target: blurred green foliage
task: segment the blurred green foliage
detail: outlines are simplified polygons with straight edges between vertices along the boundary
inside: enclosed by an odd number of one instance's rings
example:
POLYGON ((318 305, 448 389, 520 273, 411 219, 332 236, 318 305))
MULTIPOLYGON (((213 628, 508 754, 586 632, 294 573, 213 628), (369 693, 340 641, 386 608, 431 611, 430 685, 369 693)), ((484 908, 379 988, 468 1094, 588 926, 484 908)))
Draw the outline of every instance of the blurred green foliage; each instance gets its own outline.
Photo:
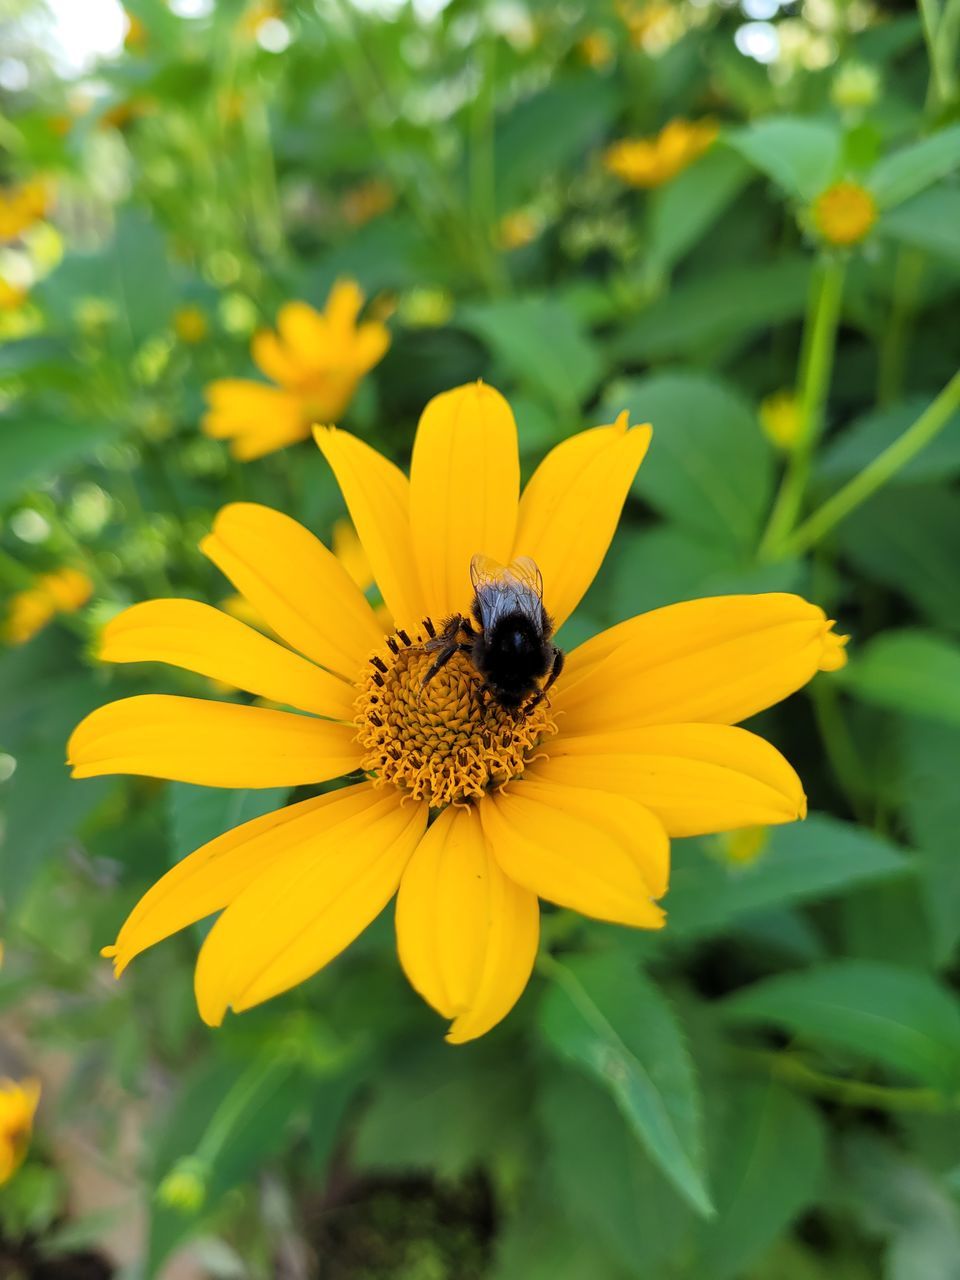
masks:
POLYGON ((959 762, 960 750, 960 419, 947 392, 935 433, 811 539, 801 522, 898 442, 956 374, 960 281, 960 119, 957 0, 888 7, 834 0, 754 8, 708 3, 353 5, 344 0, 196 5, 130 0, 127 49, 78 76, 51 64, 23 2, 0 20, 16 69, 0 78, 0 177, 5 185, 41 175, 55 193, 51 214, 0 246, 0 276, 27 294, 0 314, 0 584, 7 600, 65 563, 90 576, 92 601, 0 654, 0 787, 5 953, 0 1006, 25 1065, 67 1055, 66 1075, 21 1175, 0 1192, 0 1247, 63 1256, 102 1238, 101 1220, 69 1219, 57 1133, 82 1123, 103 1165, 136 1182, 150 1223, 139 1274, 155 1276, 184 1241, 202 1239, 209 1275, 494 1280, 809 1280, 954 1280, 960 1256, 959 762), (318 304, 339 275, 355 277, 390 321, 394 342, 344 421, 405 465, 418 413, 432 394, 480 376, 505 391, 517 411, 525 469, 566 434, 628 410, 656 433, 605 566, 562 644, 648 608, 704 594, 796 589, 826 607, 853 636, 850 665, 764 717, 766 734, 798 765, 814 811, 805 823, 777 830, 752 864, 731 863, 720 840, 676 841, 668 927, 656 937, 549 913, 541 972, 509 1020, 481 1042, 454 1049, 399 975, 387 918, 307 986, 210 1032, 196 1018, 190 983, 198 929, 145 954, 115 986, 97 955, 146 886, 202 841, 281 802, 278 792, 229 793, 135 779, 68 780, 63 743, 79 716, 114 695, 206 688, 182 672, 100 668, 92 657, 98 627, 125 604, 163 594, 221 602, 228 587, 196 549, 219 505, 243 497, 286 509, 326 539, 343 506, 320 456, 308 442, 246 466, 197 431, 206 382, 250 373, 249 339, 291 297, 318 304), (679 117, 716 119, 721 136, 704 158, 650 192, 627 189, 601 165, 603 146, 679 117), (838 179, 871 192, 879 215, 861 244, 834 249, 818 233, 813 202, 838 179), (786 458, 761 430, 761 402, 794 388, 824 428, 786 458), (785 470, 799 482, 796 517, 771 541, 770 514, 785 470), (741 51, 773 31, 780 50, 768 67, 741 51), (835 325, 822 318, 830 280, 838 290, 835 325))

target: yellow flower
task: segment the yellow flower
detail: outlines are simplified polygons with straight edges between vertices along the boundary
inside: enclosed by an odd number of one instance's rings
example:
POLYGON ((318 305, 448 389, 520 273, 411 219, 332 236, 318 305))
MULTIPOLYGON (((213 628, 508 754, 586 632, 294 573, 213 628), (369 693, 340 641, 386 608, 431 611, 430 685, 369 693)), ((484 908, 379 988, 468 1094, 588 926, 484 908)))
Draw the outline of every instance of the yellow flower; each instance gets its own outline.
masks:
POLYGON ((4 631, 7 642, 16 645, 25 643, 50 622, 57 613, 73 613, 82 607, 92 595, 93 585, 85 573, 73 568, 65 567, 38 578, 33 585, 14 595, 10 601, 4 631))
POLYGON ((527 984, 538 946, 538 898, 623 926, 660 928, 668 879, 669 838, 792 821, 806 812, 801 780, 775 748, 736 724, 789 695, 820 670, 842 665, 843 650, 822 610, 791 594, 733 596, 682 603, 630 619, 574 648, 549 696, 512 714, 482 695, 480 677, 467 654, 459 651, 426 683, 437 650, 424 647, 446 618, 471 608, 470 560, 478 552, 503 562, 531 556, 542 574, 544 605, 558 627, 572 614, 601 564, 651 436, 650 426, 627 427, 627 418, 577 434, 549 452, 521 493, 517 430, 508 402, 485 384, 471 384, 435 397, 420 418, 408 476, 360 439, 332 427, 316 429, 317 442, 333 470, 394 625, 386 640, 364 596, 335 556, 302 526, 277 511, 245 502, 223 508, 200 547, 261 614, 288 648, 195 600, 163 600, 137 604, 107 624, 101 657, 110 662, 160 661, 222 680, 305 714, 177 696, 139 695, 100 707, 76 727, 67 750, 76 778, 125 772, 225 788, 314 785, 360 772, 364 779, 242 824, 180 861, 141 899, 108 950, 118 975, 139 952, 194 922, 220 912, 200 951, 194 983, 201 1017, 212 1026, 309 978, 346 948, 395 895, 399 959, 414 988, 452 1024, 447 1038, 458 1043, 481 1035, 505 1017, 527 984))
POLYGON ((620 0, 616 7, 629 35, 632 44, 653 57, 661 55, 683 35, 687 25, 681 7, 666 0, 649 0, 645 3, 637 4, 629 0, 620 0))
POLYGON ((13 311, 19 309, 26 299, 28 291, 25 287, 13 284, 0 276, 0 311, 13 311))
POLYGON ((360 227, 392 208, 395 202, 393 187, 383 179, 373 178, 350 189, 341 198, 340 205, 342 214, 346 222, 352 226, 360 227))
POLYGON ((8 1181, 22 1162, 28 1147, 41 1090, 39 1082, 30 1078, 19 1083, 4 1078, 0 1082, 0 1185, 8 1181))
POLYGON ((613 59, 615 52, 613 42, 606 32, 600 30, 589 33, 583 37, 577 46, 580 56, 587 65, 597 70, 601 70, 608 66, 613 59))
POLYGON ((142 20, 137 16, 124 9, 124 15, 127 26, 123 41, 124 47, 128 52, 139 53, 144 51, 148 42, 148 31, 142 20))
POLYGON ((828 243, 839 246, 850 246, 858 243, 864 239, 876 221, 878 212, 874 197, 868 190, 856 183, 848 181, 840 181, 825 190, 816 200, 812 210, 815 227, 828 243))
POLYGON ((638 139, 630 138, 620 140, 606 149, 603 158, 604 168, 629 185, 647 188, 660 186, 674 178, 708 149, 718 135, 718 125, 712 120, 689 121, 674 118, 654 137, 638 139))
POLYGON ((252 0, 238 23, 238 29, 241 35, 250 40, 255 40, 263 24, 268 21, 282 19, 283 15, 283 7, 279 0, 252 0))
POLYGON ((746 866, 758 860, 765 851, 769 842, 769 829, 765 826, 751 826, 723 833, 717 837, 717 848, 721 859, 733 865, 746 866))
POLYGON ((259 369, 278 386, 242 379, 225 379, 213 382, 205 391, 210 407, 202 422, 202 430, 213 438, 229 439, 234 456, 242 460, 254 459, 309 436, 314 422, 335 422, 348 406, 362 377, 381 360, 391 342, 388 329, 377 321, 356 322, 364 297, 355 281, 341 280, 333 286, 322 314, 304 302, 288 302, 278 312, 278 334, 265 329, 254 336, 252 354, 259 369))
POLYGON ((16 240, 22 233, 47 214, 51 196, 50 186, 44 179, 34 178, 22 183, 0 189, 0 242, 16 240))
POLYGON ((801 427, 801 415, 800 404, 796 395, 792 390, 782 389, 764 398, 759 407, 759 416, 762 428, 772 443, 783 449, 790 449, 796 441, 801 427))
POLYGON ((174 314, 173 321, 174 331, 181 342, 192 345, 200 343, 206 338, 208 331, 208 324, 206 315, 202 309, 195 305, 187 305, 177 309, 174 314))
POLYGON ((523 247, 531 242, 539 235, 541 228, 539 221, 529 212, 524 210, 517 210, 504 215, 497 226, 497 239, 500 247, 506 250, 512 250, 523 247))

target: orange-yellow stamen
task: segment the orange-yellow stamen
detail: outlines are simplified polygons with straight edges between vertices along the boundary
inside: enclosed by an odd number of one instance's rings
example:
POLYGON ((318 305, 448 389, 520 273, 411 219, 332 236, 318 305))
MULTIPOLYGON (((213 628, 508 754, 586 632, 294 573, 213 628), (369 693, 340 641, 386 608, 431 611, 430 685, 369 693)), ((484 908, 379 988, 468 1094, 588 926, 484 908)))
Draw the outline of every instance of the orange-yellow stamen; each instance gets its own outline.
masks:
POLYGON ((370 675, 364 679, 360 696, 356 699, 358 740, 364 751, 362 768, 374 774, 377 785, 392 784, 435 807, 471 800, 521 774, 544 741, 558 732, 545 699, 527 710, 509 712, 481 694, 482 681, 466 654, 456 653, 426 685, 422 682, 438 654, 423 647, 426 636, 397 633, 371 661, 370 675))

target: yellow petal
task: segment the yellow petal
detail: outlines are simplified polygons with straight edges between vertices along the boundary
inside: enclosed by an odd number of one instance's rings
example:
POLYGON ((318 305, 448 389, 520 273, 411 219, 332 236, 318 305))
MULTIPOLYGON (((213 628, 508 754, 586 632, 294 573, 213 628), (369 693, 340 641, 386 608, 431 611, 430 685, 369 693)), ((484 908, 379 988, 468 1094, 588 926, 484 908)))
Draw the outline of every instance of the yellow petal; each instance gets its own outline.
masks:
POLYGON ((331 330, 339 336, 353 329, 364 301, 364 295, 356 281, 349 279, 340 279, 335 282, 330 291, 324 310, 324 316, 331 330))
POLYGON ((229 440, 232 454, 243 461, 264 455, 308 436, 309 424, 301 397, 285 390, 249 380, 223 379, 211 384, 204 390, 211 407, 201 421, 201 429, 211 438, 229 440))
POLYGON ((222 379, 209 384, 204 391, 211 409, 203 423, 204 431, 215 438, 225 438, 244 430, 255 431, 270 428, 274 423, 300 417, 300 401, 298 397, 276 387, 247 379, 222 379))
POLYGON ((366 591, 373 583, 373 575, 367 555, 350 521, 345 518, 335 522, 332 531, 332 549, 335 556, 361 591, 366 591))
POLYGON ((450 807, 442 812, 421 841, 404 872, 397 899, 396 924, 399 955, 410 984, 444 1017, 454 1020, 446 1039, 455 1044, 479 1037, 505 1017, 525 989, 536 955, 539 936, 539 910, 536 895, 507 879, 487 845, 475 807, 450 807))
POLYGON ((119 773, 136 774, 209 786, 256 788, 322 782, 353 771, 360 765, 354 727, 269 709, 166 695, 139 695, 110 703, 92 712, 76 727, 68 744, 68 763, 73 766, 73 777, 82 778, 119 773))
POLYGON ((372 798, 367 812, 341 831, 337 826, 320 831, 308 846, 297 848, 256 878, 223 913, 204 942, 196 968, 195 985, 200 1016, 211 1025, 219 1025, 229 1006, 239 1013, 307 979, 335 957, 376 917, 396 891, 403 869, 425 830, 428 814, 427 806, 402 802, 401 794, 393 788, 372 798))
POLYGON ((390 331, 384 324, 374 321, 369 321, 359 326, 352 344, 349 364, 357 374, 365 373, 380 361, 390 346, 390 331))
POLYGON ((281 307, 278 316, 278 327, 280 336, 292 360, 304 369, 314 370, 325 368, 327 361, 327 348, 329 344, 329 328, 324 317, 308 304, 301 301, 292 301, 281 307))
POLYGON ((251 344, 251 352, 254 360, 263 373, 269 378, 282 386, 295 386, 310 372, 294 359, 275 333, 269 330, 262 330, 254 335, 251 344))
POLYGON ((282 639, 319 664, 353 681, 371 652, 382 644, 383 636, 367 601, 333 554, 306 529, 286 515, 255 503, 234 503, 222 509, 215 520, 212 533, 201 542, 201 548, 282 639))
POLYGON ((625 410, 614 425, 598 427, 568 438, 548 453, 525 487, 520 505, 514 555, 529 555, 538 564, 544 579, 544 604, 558 627, 570 616, 595 577, 613 537, 630 487, 649 445, 653 429, 648 424, 628 429, 628 416, 625 410))
POLYGON ((355 436, 332 427, 319 427, 314 430, 317 443, 335 474, 355 528, 368 557, 378 586, 392 616, 399 626, 416 626, 428 613, 414 563, 411 543, 409 486, 406 476, 391 462, 355 436))
POLYGON ((472 595, 469 572, 471 557, 479 552, 501 562, 509 561, 516 529, 519 487, 519 463, 516 425, 510 407, 500 393, 483 383, 472 383, 434 397, 427 406, 419 422, 411 461, 410 500, 412 542, 423 589, 434 618, 441 618, 457 611, 468 611, 472 595))
POLYGON ((572 652, 553 700, 557 712, 563 715, 563 732, 572 736, 655 724, 707 722, 734 724, 777 702, 807 683, 818 670, 828 668, 842 642, 821 609, 794 595, 773 593, 763 595, 715 597, 676 604, 639 616, 603 632, 572 652))
POLYGON ((764 826, 792 821, 805 816, 806 802, 801 783, 793 768, 773 746, 746 730, 718 724, 681 724, 645 727, 573 738, 562 735, 550 743, 550 759, 537 760, 523 776, 564 786, 606 789, 629 796, 656 814, 671 837, 699 835, 750 826, 764 826))
POLYGON ((334 719, 353 720, 356 689, 345 681, 321 669, 221 611, 192 600, 167 599, 136 604, 111 620, 104 629, 99 658, 112 662, 158 661, 199 673, 270 700, 334 719))
POLYGON ((113 959, 117 977, 137 954, 183 928, 218 911, 233 901, 253 880, 288 855, 313 844, 328 830, 336 829, 342 836, 349 836, 350 825, 364 824, 377 795, 371 783, 361 783, 283 808, 239 825, 201 847, 178 862, 142 897, 120 929, 115 945, 103 951, 113 959))
POLYGON ((663 912, 652 900, 666 892, 669 864, 669 844, 661 823, 649 812, 630 798, 607 791, 564 788, 551 783, 521 781, 510 784, 502 793, 489 793, 479 806, 484 833, 503 871, 511 879, 541 897, 595 918, 655 929, 663 924, 663 912))

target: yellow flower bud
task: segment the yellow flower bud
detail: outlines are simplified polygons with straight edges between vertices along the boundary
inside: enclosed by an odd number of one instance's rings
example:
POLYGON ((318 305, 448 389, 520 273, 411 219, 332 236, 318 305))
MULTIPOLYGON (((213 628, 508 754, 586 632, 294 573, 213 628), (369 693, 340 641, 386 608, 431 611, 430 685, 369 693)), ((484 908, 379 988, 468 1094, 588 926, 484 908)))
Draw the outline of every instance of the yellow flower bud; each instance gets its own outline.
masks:
POLYGON ((850 246, 860 243, 866 236, 876 221, 878 212, 874 197, 867 189, 852 181, 840 181, 825 190, 814 202, 812 213, 814 226, 825 241, 836 246, 850 246))

